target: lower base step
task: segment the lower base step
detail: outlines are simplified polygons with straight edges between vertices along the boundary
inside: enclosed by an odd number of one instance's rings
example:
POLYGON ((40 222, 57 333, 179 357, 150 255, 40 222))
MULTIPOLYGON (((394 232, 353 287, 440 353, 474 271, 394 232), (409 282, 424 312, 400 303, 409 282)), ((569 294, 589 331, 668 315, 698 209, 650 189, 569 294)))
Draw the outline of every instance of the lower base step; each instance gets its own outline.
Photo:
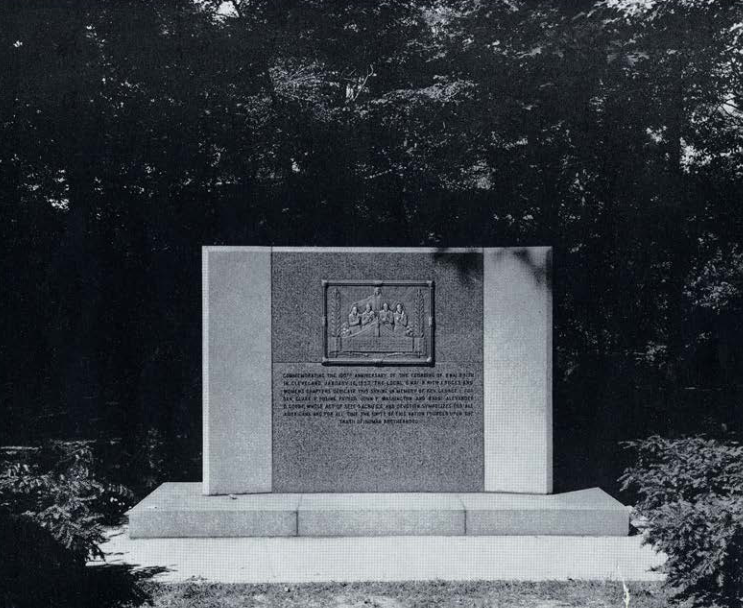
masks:
MULTIPOLYGON (((241 538, 168 538, 130 539, 124 528, 108 530, 108 540, 100 547, 106 555, 104 567, 123 564, 157 571, 154 580, 169 583, 192 582, 196 578, 212 583, 352 583, 366 581, 479 581, 611 580, 632 581, 661 581, 665 576, 650 569, 662 566, 666 558, 647 545, 643 545, 641 536, 466 536, 348 537, 321 538, 315 537, 241 538)), ((545 603, 541 606, 568 606, 563 602, 545 603)), ((336 604, 361 606, 338 598, 336 604)), ((623 603, 617 598, 616 606, 623 603)))
POLYGON ((597 536, 624 536, 628 534, 629 514, 623 505, 598 488, 553 495, 528 495, 485 493, 468 494, 420 493, 377 494, 257 494, 230 496, 203 496, 200 483, 165 483, 128 512, 130 538, 247 537, 301 536, 307 537, 394 536, 517 536, 522 535, 597 536))

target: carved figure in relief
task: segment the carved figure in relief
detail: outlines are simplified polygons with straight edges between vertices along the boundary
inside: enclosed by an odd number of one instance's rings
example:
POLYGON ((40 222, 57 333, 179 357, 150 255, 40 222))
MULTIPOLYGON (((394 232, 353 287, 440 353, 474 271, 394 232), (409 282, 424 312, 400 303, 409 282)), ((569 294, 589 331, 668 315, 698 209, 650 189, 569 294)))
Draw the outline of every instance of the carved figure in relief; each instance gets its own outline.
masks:
POLYGON ((381 299, 382 301, 381 288, 376 286, 373 291, 372 302, 372 308, 375 312, 379 312, 382 308, 382 304, 381 299))
POLYGON ((351 333, 356 329, 360 328, 362 320, 362 315, 359 314, 356 306, 354 305, 351 310, 348 316, 348 332, 351 333))
POLYGON ((416 363, 431 360, 424 325, 426 309, 423 282, 412 282, 408 284, 402 281, 391 282, 389 288, 380 281, 355 283, 351 281, 340 282, 337 287, 329 280, 330 286, 326 291, 325 309, 327 313, 326 324, 326 353, 328 358, 345 359, 362 362, 367 359, 371 362, 403 360, 416 363))
POLYGON ((372 302, 367 302, 365 310, 361 314, 361 325, 365 326, 374 321, 376 315, 372 307, 372 302))
POLYGON ((389 304, 386 302, 382 304, 382 307, 379 313, 380 323, 387 324, 393 324, 393 312, 389 308, 389 304))
POLYGON ((407 328, 408 322, 408 317, 403 307, 402 303, 397 303, 395 311, 393 314, 394 332, 396 335, 405 336, 410 335, 410 332, 407 328))
POLYGON ((378 314, 379 330, 379 335, 383 336, 386 335, 392 335, 394 332, 394 314, 389 308, 389 303, 384 302, 381 309, 378 314))

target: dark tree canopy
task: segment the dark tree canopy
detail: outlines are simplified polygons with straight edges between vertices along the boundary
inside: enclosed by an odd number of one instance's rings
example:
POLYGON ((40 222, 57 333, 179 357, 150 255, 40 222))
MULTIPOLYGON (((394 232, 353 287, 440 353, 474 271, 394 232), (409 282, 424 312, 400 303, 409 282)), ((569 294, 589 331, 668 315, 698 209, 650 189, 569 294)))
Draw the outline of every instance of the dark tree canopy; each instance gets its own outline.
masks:
POLYGON ((574 2, 539 0, 384 0, 370 3, 333 0, 95 0, 8 0, 0 5, 0 237, 5 244, 0 397, 4 414, 0 442, 30 441, 42 436, 84 437, 102 434, 135 438, 157 428, 172 449, 197 455, 200 438, 200 246, 207 244, 502 246, 545 244, 555 246, 555 404, 557 479, 567 486, 581 479, 611 487, 618 473, 616 441, 651 433, 740 433, 743 372, 743 109, 743 3, 724 0, 601 0, 574 2))

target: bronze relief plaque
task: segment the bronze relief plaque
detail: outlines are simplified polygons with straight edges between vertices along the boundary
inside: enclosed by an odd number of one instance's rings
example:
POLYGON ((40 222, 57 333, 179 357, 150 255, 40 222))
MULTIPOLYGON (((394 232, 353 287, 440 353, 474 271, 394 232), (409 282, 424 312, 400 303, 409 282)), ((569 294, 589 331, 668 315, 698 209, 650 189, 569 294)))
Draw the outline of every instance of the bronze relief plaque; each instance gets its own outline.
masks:
POLYGON ((434 281, 324 280, 322 284, 323 294, 323 363, 327 365, 431 365, 434 360, 434 281))

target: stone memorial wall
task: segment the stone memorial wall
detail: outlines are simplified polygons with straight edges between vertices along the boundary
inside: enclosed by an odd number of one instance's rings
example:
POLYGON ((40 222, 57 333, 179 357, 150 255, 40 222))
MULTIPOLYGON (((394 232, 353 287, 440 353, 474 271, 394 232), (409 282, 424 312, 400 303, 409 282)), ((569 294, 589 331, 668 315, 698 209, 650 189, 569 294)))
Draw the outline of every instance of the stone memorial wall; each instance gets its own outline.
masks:
POLYGON ((204 492, 210 494, 253 492, 300 493, 341 492, 471 492, 494 491, 541 493, 551 492, 551 292, 548 248, 442 250, 420 249, 350 249, 207 247, 204 253, 204 492))

